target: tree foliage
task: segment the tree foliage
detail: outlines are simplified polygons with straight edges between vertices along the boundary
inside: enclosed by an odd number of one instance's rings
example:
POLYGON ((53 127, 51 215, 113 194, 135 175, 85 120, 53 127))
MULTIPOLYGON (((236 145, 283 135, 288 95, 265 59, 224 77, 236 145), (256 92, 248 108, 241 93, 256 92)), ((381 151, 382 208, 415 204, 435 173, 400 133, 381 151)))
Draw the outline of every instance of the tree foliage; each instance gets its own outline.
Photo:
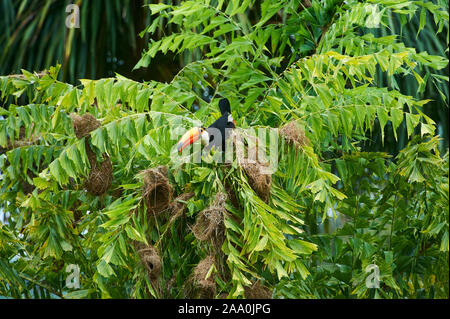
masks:
POLYGON ((1 208, 8 217, 0 226, 0 294, 14 297, 175 298, 192 296, 197 275, 205 273, 199 282, 212 289, 212 297, 248 297, 253 286, 262 284, 278 298, 448 298, 448 150, 440 153, 435 121, 422 110, 430 100, 418 99, 401 91, 401 86, 392 84, 413 76, 420 91, 428 81, 449 81, 437 73, 449 64, 445 56, 435 55, 406 46, 399 35, 376 36, 374 30, 385 29, 393 13, 407 23, 420 14, 419 34, 424 28, 422 13, 434 16, 439 35, 445 28, 448 44, 448 11, 433 2, 376 0, 370 1, 219 1, 201 0, 169 4, 161 3, 148 5, 153 20, 141 35, 169 27, 171 31, 158 40, 151 40, 136 68, 148 67, 158 53, 197 56, 169 82, 137 82, 120 75, 97 80, 81 79, 78 87, 58 80, 59 66, 50 68, 45 75, 24 71, 22 76, 0 76, 1 108, 0 132, 1 208), (200 164, 178 161, 174 147, 180 132, 194 123, 208 125, 220 116, 217 104, 221 97, 229 98, 237 126, 244 129, 267 128, 274 132, 293 121, 304 134, 302 143, 291 143, 279 133, 278 170, 271 176, 269 197, 259 194, 244 166, 236 164, 218 164, 206 155, 200 164), (146 173, 157 175, 174 193, 166 211, 159 217, 148 213, 151 200, 145 201, 146 173), (112 162, 112 184, 106 193, 98 196, 85 191, 86 181, 106 161, 112 162), (206 241, 193 234, 194 225, 210 211, 221 211, 223 228, 206 241), (387 138, 397 143, 404 127, 405 147, 397 154, 372 151, 374 132, 380 132, 382 146, 387 138), (79 136, 73 126, 73 114, 92 114, 100 123, 87 136, 79 136), (76 263, 81 269, 81 289, 73 291, 65 287, 65 266, 76 263), (365 268, 372 263, 380 267, 381 288, 367 289, 365 268), (334 230, 322 232, 317 228, 337 219, 346 221, 334 230), (222 193, 228 194, 225 204, 219 200, 222 193), (390 82, 389 86, 380 85, 382 77, 390 82), (165 164, 168 172, 154 171, 165 164), (151 270, 144 261, 153 258, 151 270))

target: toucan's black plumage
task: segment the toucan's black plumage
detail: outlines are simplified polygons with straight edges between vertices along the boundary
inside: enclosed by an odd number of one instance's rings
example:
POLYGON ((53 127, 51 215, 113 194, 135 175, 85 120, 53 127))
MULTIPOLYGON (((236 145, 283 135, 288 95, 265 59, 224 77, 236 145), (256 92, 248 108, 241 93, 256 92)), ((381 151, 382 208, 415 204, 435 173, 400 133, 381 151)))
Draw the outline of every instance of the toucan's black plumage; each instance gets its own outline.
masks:
POLYGON ((235 128, 235 124, 234 120, 231 115, 231 109, 230 104, 228 99, 224 98, 219 101, 219 108, 221 112, 222 116, 218 119, 206 129, 209 135, 209 143, 205 149, 210 150, 214 146, 218 150, 225 150, 225 142, 228 137, 230 133, 230 129, 235 128), (218 135, 217 129, 220 131, 220 136, 216 136, 218 135))

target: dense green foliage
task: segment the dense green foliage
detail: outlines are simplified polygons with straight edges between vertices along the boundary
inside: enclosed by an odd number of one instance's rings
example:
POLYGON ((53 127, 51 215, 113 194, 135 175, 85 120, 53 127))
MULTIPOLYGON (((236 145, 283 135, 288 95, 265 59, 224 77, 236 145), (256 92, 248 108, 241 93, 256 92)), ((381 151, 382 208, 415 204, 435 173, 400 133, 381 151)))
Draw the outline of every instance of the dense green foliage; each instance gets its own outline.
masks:
MULTIPOLYGON (((68 0, 46 0, 40 1, 4 0, 0 5, 0 10, 5 13, 4 19, 0 20, 0 29, 5 30, 0 36, 0 47, 2 51, 0 58, 0 74, 20 73, 22 69, 33 71, 41 71, 61 62, 64 72, 58 73, 58 79, 72 84, 79 83, 77 79, 84 78, 95 79, 112 76, 115 72, 138 81, 146 80, 169 81, 187 64, 202 57, 198 50, 187 50, 177 55, 171 51, 157 53, 148 68, 133 69, 149 39, 158 40, 178 27, 174 24, 166 24, 149 10, 142 10, 142 6, 152 2, 148 0, 99 1, 83 0, 74 2, 80 6, 80 29, 68 29, 63 25, 68 14, 65 7, 72 2, 68 0), (156 18, 159 25, 153 33, 144 33, 141 38, 136 32, 153 23, 156 18)), ((365 29, 361 32, 371 32, 377 37, 394 35, 401 36, 401 40, 406 46, 435 55, 446 56, 448 30, 440 15, 435 15, 423 7, 412 16, 400 15, 388 10, 383 20, 385 27, 365 29), (444 32, 436 33, 442 27, 444 32)), ((377 86, 392 86, 403 93, 421 99, 432 99, 422 110, 437 123, 442 140, 443 148, 448 148, 448 108, 441 106, 448 105, 447 82, 440 77, 448 77, 448 68, 434 70, 425 66, 421 74, 426 81, 421 84, 417 82, 413 75, 388 78, 379 70, 376 78, 377 86)), ((385 151, 396 154, 407 144, 406 127, 402 126, 398 141, 389 139, 381 146, 381 134, 377 129, 373 135, 373 150, 385 151)), ((247 28, 251 28, 261 12, 261 1, 256 1, 240 14, 234 15, 234 19, 247 28)), ((313 38, 306 42, 303 35, 295 45, 295 55, 301 57, 308 55, 314 50, 313 38)), ((319 21, 314 31, 315 37, 320 36, 321 28, 326 26, 327 21, 319 21)), ((284 23, 283 16, 277 13, 269 22, 274 24, 284 23)), ((434 3, 448 10, 448 1, 436 0, 434 3)), ((291 57, 290 46, 284 46, 285 52, 277 54, 291 57)), ((181 0, 166 0, 165 3, 178 5, 181 0)), ((295 36, 293 31, 290 35, 293 42, 295 36)), ((403 3, 399 8, 404 11, 403 3)))
POLYGON ((150 4, 152 21, 141 36, 170 29, 162 38, 151 40, 136 68, 150 67, 158 53, 189 57, 181 71, 168 83, 153 81, 137 82, 120 75, 98 80, 81 79, 78 87, 58 80, 59 66, 50 68, 48 74, 38 75, 24 71, 22 76, 0 76, 1 108, 0 132, 1 208, 10 217, 0 225, 0 295, 16 297, 49 297, 178 298, 187 296, 184 287, 198 262, 213 253, 218 263, 207 272, 218 286, 215 296, 244 297, 244 288, 259 280, 279 298, 448 298, 449 217, 448 150, 439 143, 435 121, 424 112, 431 86, 438 89, 442 100, 448 100, 448 78, 440 73, 449 63, 442 50, 436 56, 407 45, 399 34, 387 35, 389 20, 396 16, 403 25, 419 18, 418 34, 425 31, 431 36, 448 41, 448 4, 419 1, 374 0, 370 1, 242 1, 205 0, 166 4, 150 4), (272 175, 272 186, 267 204, 253 189, 240 165, 226 166, 214 163, 207 156, 199 165, 177 161, 174 128, 189 128, 194 120, 207 126, 219 117, 217 102, 222 96, 229 98, 238 128, 279 128, 294 119, 304 129, 308 143, 293 146, 279 139, 278 170, 272 175), (148 218, 142 195, 142 175, 137 172, 160 165, 169 166, 169 179, 177 195, 192 191, 196 195, 187 201, 185 217, 176 219, 148 218), (191 230, 200 212, 209 206, 216 193, 227 191, 227 184, 235 191, 239 206, 227 199, 224 242, 220 247, 196 239, 191 230), (87 142, 100 159, 108 154, 113 166, 113 183, 106 194, 94 197, 83 189, 92 165, 85 146, 87 142), (136 248, 135 242, 152 244, 162 257, 162 274, 156 283, 148 277, 136 248), (82 140, 75 136, 70 113, 92 113, 102 125, 82 140), (65 288, 65 265, 78 264, 82 270, 80 291, 65 288), (380 266, 381 288, 367 289, 365 268, 371 263, 380 266), (402 80, 414 78, 416 93, 403 91, 402 80), (318 228, 336 221, 344 221, 340 226, 322 231, 318 228), (427 15, 434 18, 436 29, 425 24, 427 15), (384 150, 385 140, 393 147, 384 150))

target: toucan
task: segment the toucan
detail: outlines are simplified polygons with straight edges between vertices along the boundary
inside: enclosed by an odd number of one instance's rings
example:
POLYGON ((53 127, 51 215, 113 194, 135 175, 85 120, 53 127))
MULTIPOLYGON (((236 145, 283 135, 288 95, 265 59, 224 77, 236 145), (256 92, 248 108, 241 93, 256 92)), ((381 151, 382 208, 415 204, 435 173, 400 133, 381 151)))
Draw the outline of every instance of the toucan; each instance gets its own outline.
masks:
POLYGON ((181 138, 178 143, 177 148, 179 152, 199 139, 201 139, 202 145, 206 146, 206 150, 210 150, 214 147, 215 150, 225 150, 225 141, 230 133, 230 129, 236 128, 236 123, 231 114, 230 101, 225 98, 219 101, 219 106, 222 116, 207 128, 201 127, 195 127, 187 131, 181 138))

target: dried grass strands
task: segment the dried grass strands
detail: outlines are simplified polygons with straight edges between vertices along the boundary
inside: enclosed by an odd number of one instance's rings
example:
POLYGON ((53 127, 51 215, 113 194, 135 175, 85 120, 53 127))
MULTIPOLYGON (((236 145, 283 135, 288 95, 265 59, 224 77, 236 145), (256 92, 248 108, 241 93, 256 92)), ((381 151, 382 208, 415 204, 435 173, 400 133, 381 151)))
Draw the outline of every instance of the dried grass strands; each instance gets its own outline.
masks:
POLYGON ((296 121, 290 121, 282 127, 280 128, 279 133, 289 144, 293 144, 299 147, 302 147, 306 145, 309 145, 310 143, 309 139, 307 138, 303 129, 296 121))
POLYGON ((171 186, 167 177, 167 167, 163 166, 159 166, 159 167, 143 171, 143 197, 147 208, 147 212, 152 215, 158 215, 162 212, 169 208, 172 198, 173 189, 171 186))
POLYGON ((245 158, 244 153, 245 148, 242 136, 238 133, 234 131, 233 138, 232 136, 236 151, 236 157, 239 164, 247 175, 249 184, 251 187, 263 201, 267 202, 270 196, 271 185, 272 183, 272 178, 271 174, 267 174, 268 168, 270 165, 267 160, 258 156, 258 145, 259 141, 256 139, 253 146, 248 149, 249 158, 245 158))
POLYGON ((138 248, 137 253, 138 251, 139 256, 147 271, 148 276, 151 280, 155 280, 160 278, 162 268, 160 256, 157 251, 153 246, 147 246, 138 248))
POLYGON ((88 113, 87 113, 80 116, 76 114, 72 114, 70 115, 71 117, 74 130, 75 134, 78 139, 89 136, 91 132, 100 127, 101 123, 92 115, 88 113))
POLYGON ((215 298, 216 292, 216 284, 212 273, 208 276, 210 270, 215 264, 215 257, 210 255, 205 258, 194 268, 193 272, 190 276, 186 282, 185 287, 185 293, 186 297, 190 298, 201 299, 211 299, 215 298))
POLYGON ((112 183, 113 175, 113 170, 112 163, 108 155, 103 154, 103 160, 99 165, 97 162, 96 154, 93 152, 88 143, 86 143, 86 152, 91 168, 88 179, 85 183, 85 188, 93 195, 98 196, 102 195, 107 192, 112 183))
POLYGON ((200 241, 211 240, 215 247, 220 247, 223 242, 225 232, 224 217, 226 213, 225 205, 226 197, 225 193, 217 193, 213 202, 210 206, 199 213, 197 217, 196 221, 192 229, 194 236, 200 241))
POLYGON ((93 195, 98 196, 102 195, 107 192, 107 191, 111 185, 113 177, 113 170, 112 163, 109 157, 105 152, 103 155, 103 161, 99 164, 97 161, 96 154, 91 148, 88 141, 91 132, 101 126, 101 124, 92 114, 87 113, 80 116, 76 114, 71 114, 72 123, 76 137, 79 139, 86 137, 85 144, 86 152, 91 168, 88 179, 85 183, 86 190, 93 195))

